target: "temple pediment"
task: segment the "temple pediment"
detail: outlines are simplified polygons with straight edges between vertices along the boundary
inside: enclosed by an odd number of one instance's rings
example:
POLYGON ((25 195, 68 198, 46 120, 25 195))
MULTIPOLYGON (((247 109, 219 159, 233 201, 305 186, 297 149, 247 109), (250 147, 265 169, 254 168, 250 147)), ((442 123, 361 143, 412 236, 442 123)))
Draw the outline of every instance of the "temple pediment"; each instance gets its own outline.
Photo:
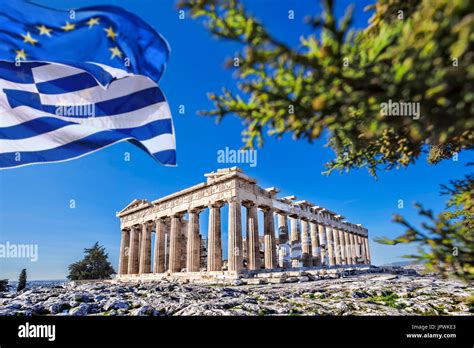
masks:
POLYGON ((143 199, 135 199, 130 203, 123 209, 117 213, 117 216, 120 216, 124 214, 124 213, 128 213, 144 208, 148 207, 151 205, 147 200, 143 199))

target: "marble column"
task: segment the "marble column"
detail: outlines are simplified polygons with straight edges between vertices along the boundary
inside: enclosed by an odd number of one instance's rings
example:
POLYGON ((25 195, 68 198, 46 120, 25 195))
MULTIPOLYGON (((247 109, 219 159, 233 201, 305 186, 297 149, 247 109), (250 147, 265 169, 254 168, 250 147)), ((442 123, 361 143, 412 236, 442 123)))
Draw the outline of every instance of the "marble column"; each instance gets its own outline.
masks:
POLYGON ((363 264, 366 264, 366 253, 365 248, 364 237, 362 236, 358 236, 359 241, 360 245, 361 253, 361 259, 363 264))
POLYGON ((181 215, 175 215, 171 217, 170 245, 169 256, 169 272, 181 272, 181 257, 180 253, 181 249, 181 215))
POLYGON ((300 234, 300 228, 298 222, 298 218, 296 217, 290 217, 291 226, 290 239, 291 242, 296 241, 301 241, 300 234))
POLYGON ((140 262, 141 255, 142 249, 142 242, 143 228, 139 227, 137 231, 138 235, 138 254, 139 264, 140 262))
POLYGON ((346 264, 348 265, 352 264, 352 251, 350 245, 350 241, 349 232, 344 230, 343 235, 344 233, 345 248, 346 264))
POLYGON ((318 225, 314 222, 310 222, 310 230, 312 257, 312 265, 314 266, 318 266, 321 264, 320 255, 319 239, 318 232, 318 225))
POLYGON ((325 227, 322 223, 318 223, 318 232, 320 249, 320 253, 321 265, 326 265, 326 253, 327 243, 326 236, 325 227))
POLYGON ((289 238, 288 233, 288 222, 287 215, 280 213, 277 214, 278 218, 278 226, 279 240, 279 244, 283 244, 288 242, 289 238))
POLYGON ((278 250, 278 266, 282 268, 289 268, 291 267, 291 263, 289 262, 290 258, 290 250, 289 246, 286 242, 285 244, 280 244, 278 250))
POLYGON ((334 266, 335 264, 334 250, 333 233, 331 226, 325 226, 326 230, 327 243, 328 257, 329 266, 334 266))
POLYGON ((303 266, 306 267, 310 267, 312 264, 312 260, 311 241, 309 229, 309 223, 307 220, 303 219, 301 221, 301 226, 302 254, 302 258, 303 266))
POLYGON ((256 270, 260 269, 260 248, 259 243, 258 220, 258 214, 257 207, 252 203, 247 203, 246 208, 247 212, 246 217, 247 215, 246 241, 247 245, 247 266, 249 270, 256 270))
POLYGON ((352 262, 352 264, 356 264, 357 262, 357 255, 356 248, 355 237, 353 233, 351 232, 349 236, 350 238, 352 262))
POLYGON ((188 272, 195 272, 199 271, 200 265, 200 244, 199 221, 199 211, 195 210, 188 211, 188 225, 187 238, 186 261, 186 267, 188 272))
POLYGON ((336 265, 341 265, 341 253, 339 240, 339 236, 338 231, 336 227, 331 226, 331 228, 333 235, 333 251, 336 265))
POLYGON ((121 239, 120 249, 119 266, 119 275, 127 274, 128 272, 128 262, 129 250, 130 238, 130 234, 129 230, 124 229, 122 230, 121 239))
POLYGON ((165 234, 167 234, 165 221, 162 219, 157 219, 155 223, 155 234, 154 257, 154 265, 153 269, 154 273, 162 273, 166 271, 165 262, 165 234))
POLYGON ((292 267, 298 267, 301 255, 301 243, 300 228, 297 217, 292 217, 290 218, 291 224, 291 230, 290 237, 291 249, 292 263, 292 267))
POLYGON ((360 240, 360 236, 356 234, 355 236, 355 240, 357 248, 357 252, 358 264, 363 263, 362 254, 362 250, 360 240))
POLYGON ((148 223, 143 223, 142 228, 142 245, 140 249, 140 258, 139 273, 142 274, 146 273, 150 273, 151 265, 151 230, 148 223))
POLYGON ((139 253, 138 255, 139 247, 139 231, 137 227, 133 226, 130 231, 130 240, 129 251, 128 270, 128 274, 138 274, 139 268, 139 253))
POLYGON ((370 252, 369 247, 369 242, 368 237, 367 235, 364 239, 366 254, 366 256, 367 264, 371 264, 370 252))
POLYGON ((275 240, 274 220, 273 213, 273 209, 265 209, 264 212, 264 260, 266 269, 272 269, 277 267, 276 249, 275 240))
POLYGON ((346 246, 345 242, 344 233, 340 227, 338 227, 337 232, 338 230, 339 240, 339 245, 341 260, 341 265, 345 265, 346 263, 346 246))
POLYGON ((235 198, 231 198, 229 201, 228 218, 228 270, 238 272, 243 268, 242 247, 242 241, 241 218, 241 204, 239 200, 235 198))
POLYGON ((358 248, 357 247, 358 252, 359 262, 363 264, 365 263, 364 252, 364 247, 362 243, 362 239, 360 235, 356 235, 356 241, 358 248))
POLYGON ((222 253, 221 230, 221 213, 220 209, 223 205, 220 203, 214 203, 209 206, 209 217, 208 230, 207 271, 222 271, 222 253))

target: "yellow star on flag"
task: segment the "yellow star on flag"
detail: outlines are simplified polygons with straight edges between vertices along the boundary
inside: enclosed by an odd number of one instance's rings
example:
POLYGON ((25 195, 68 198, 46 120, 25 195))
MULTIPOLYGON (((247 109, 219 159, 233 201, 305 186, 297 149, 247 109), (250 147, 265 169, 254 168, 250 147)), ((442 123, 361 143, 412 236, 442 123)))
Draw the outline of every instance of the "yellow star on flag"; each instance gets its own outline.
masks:
POLYGON ((99 20, 101 19, 97 17, 95 18, 90 18, 86 23, 89 27, 90 30, 94 25, 99 25, 99 20))
POLYGON ((112 59, 116 57, 117 55, 120 59, 122 57, 122 53, 116 45, 115 47, 111 48, 108 49, 112 52, 112 55, 110 59, 112 59))
POLYGON ((67 21, 66 20, 66 24, 60 28, 62 29, 66 32, 69 31, 74 30, 76 25, 74 24, 72 24, 67 21))
POLYGON ((20 60, 21 59, 26 60, 26 55, 27 55, 25 51, 23 50, 25 49, 20 49, 22 50, 15 50, 16 54, 17 52, 16 59, 16 60, 20 60))
POLYGON ((43 25, 35 27, 39 30, 39 35, 48 35, 46 36, 51 37, 51 35, 52 29, 48 28, 44 25, 43 25))
POLYGON ((117 35, 118 34, 114 32, 112 27, 110 27, 108 28, 103 30, 106 31, 107 35, 107 37, 113 39, 111 40, 115 40, 115 39, 117 35))
POLYGON ((21 34, 22 38, 23 36, 24 42, 29 43, 33 45, 34 45, 39 41, 35 39, 31 36, 30 32, 27 32, 26 35, 21 34))

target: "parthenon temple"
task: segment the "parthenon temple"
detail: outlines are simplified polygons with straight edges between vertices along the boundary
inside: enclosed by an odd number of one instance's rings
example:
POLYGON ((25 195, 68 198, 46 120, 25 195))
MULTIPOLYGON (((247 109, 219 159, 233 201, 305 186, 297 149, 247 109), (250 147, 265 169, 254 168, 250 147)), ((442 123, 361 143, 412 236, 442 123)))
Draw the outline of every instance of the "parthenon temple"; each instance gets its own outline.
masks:
POLYGON ((118 279, 130 279, 177 274, 195 274, 240 276, 254 273, 301 269, 329 269, 370 265, 368 230, 359 224, 354 224, 344 220, 344 216, 305 200, 297 200, 295 196, 277 197, 279 190, 274 187, 264 189, 257 185, 256 180, 244 174, 240 168, 232 167, 205 174, 207 181, 151 202, 144 200, 135 200, 117 214, 121 224, 121 240, 118 279), (227 203, 227 260, 223 260, 221 211, 227 203), (208 208, 207 239, 204 238, 200 227, 200 214, 208 208), (259 220, 263 222, 263 236, 259 232, 259 220), (259 209, 263 214, 263 218, 259 218, 259 209))

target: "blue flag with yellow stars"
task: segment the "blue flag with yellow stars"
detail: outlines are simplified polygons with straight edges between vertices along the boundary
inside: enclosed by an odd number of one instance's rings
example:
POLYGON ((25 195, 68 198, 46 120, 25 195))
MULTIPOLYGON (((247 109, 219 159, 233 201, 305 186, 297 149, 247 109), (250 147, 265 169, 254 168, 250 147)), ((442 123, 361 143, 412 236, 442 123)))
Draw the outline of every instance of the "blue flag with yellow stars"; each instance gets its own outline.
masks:
POLYGON ((83 8, 62 10, 49 8, 26 0, 8 0, 0 2, 0 59, 6 60, 64 62, 93 62, 118 68, 133 73, 147 76, 157 83, 163 73, 170 51, 167 41, 149 25, 135 15, 123 9, 113 6, 98 6, 83 8))

